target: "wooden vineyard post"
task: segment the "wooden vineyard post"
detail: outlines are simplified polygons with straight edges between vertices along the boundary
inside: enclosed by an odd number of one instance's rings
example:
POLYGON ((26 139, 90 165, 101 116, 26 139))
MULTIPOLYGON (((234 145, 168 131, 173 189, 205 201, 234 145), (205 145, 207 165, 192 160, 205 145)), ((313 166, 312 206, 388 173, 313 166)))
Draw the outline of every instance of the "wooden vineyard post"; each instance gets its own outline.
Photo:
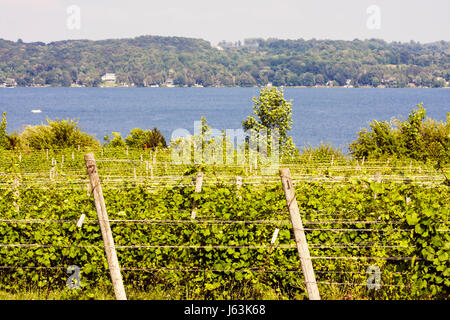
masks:
POLYGON ((238 189, 239 191, 242 186, 242 178, 241 176, 237 176, 236 179, 236 185, 237 191, 238 189))
MULTIPOLYGON (((376 171, 374 174, 374 179, 373 177, 374 182, 379 183, 383 182, 382 181, 381 176, 381 171, 376 171)), ((374 199, 378 198, 377 197, 377 193, 375 191, 374 195, 374 199)))
POLYGON ((13 205, 15 209, 17 212, 18 214, 20 211, 20 207, 18 203, 19 199, 20 199, 20 195, 19 188, 20 184, 19 180, 17 176, 16 177, 15 175, 13 184, 14 192, 14 200, 13 205))
POLYGON ((50 170, 49 172, 50 180, 54 180, 56 176, 56 168, 54 165, 50 170))
POLYGON ((316 281, 309 250, 305 235, 298 205, 296 199, 289 168, 280 168, 280 175, 283 189, 286 199, 297 247, 302 269, 306 284, 307 293, 310 300, 320 300, 320 296, 316 281))
MULTIPOLYGON (((203 172, 199 171, 201 172, 198 172, 196 178, 195 193, 200 193, 202 189, 203 180, 204 176, 203 172)), ((196 218, 196 214, 197 206, 196 202, 194 199, 193 203, 191 215, 191 219, 195 219, 196 218)))
POLYGON ((127 300, 123 283, 118 260, 115 248, 114 241, 108 218, 108 216, 97 169, 95 159, 93 153, 89 153, 84 156, 89 177, 91 188, 94 198, 97 213, 102 235, 109 268, 112 282, 115 294, 117 300, 127 300))

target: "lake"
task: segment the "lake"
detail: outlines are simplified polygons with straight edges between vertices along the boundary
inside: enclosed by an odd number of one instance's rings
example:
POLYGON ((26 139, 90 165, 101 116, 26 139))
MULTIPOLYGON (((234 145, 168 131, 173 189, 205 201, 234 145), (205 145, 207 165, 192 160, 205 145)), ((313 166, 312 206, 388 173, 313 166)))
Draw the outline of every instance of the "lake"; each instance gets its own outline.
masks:
MULTIPOLYGON (((259 88, 0 88, 0 112, 7 111, 8 132, 19 131, 26 125, 35 125, 45 121, 46 117, 53 119, 77 118, 83 130, 93 135, 102 142, 105 135, 111 135, 112 131, 119 132, 126 138, 131 128, 151 129, 156 126, 168 140, 175 129, 184 128, 193 133, 194 121, 199 121, 203 114, 212 128, 221 129, 239 129, 243 120, 252 113, 252 97, 258 95, 259 88), (31 113, 37 109, 42 113, 31 113)), ((409 111, 422 101, 429 117, 445 121, 447 112, 450 112, 450 89, 358 89, 336 88, 285 88, 284 93, 287 100, 293 100, 293 125, 290 134, 299 148, 307 144, 317 146, 321 141, 327 142, 346 151, 348 144, 355 139, 359 130, 372 120, 388 120, 394 117, 408 117, 409 111)))

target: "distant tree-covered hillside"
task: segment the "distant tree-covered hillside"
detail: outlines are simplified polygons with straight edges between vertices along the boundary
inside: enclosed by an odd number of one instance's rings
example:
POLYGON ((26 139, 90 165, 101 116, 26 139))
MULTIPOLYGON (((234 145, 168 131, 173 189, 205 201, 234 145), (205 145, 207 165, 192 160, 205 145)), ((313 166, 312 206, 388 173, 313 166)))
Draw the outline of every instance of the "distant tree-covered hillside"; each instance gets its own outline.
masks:
POLYGON ((380 40, 351 41, 309 40, 248 39, 241 43, 222 43, 214 47, 206 40, 176 37, 142 36, 132 39, 117 39, 97 41, 82 40, 60 41, 47 44, 39 42, 29 43, 0 40, 0 84, 11 82, 21 86, 43 85, 62 86, 80 85, 85 86, 99 86, 102 81, 101 77, 106 73, 115 73, 118 83, 139 86, 170 83, 181 86, 191 86, 197 84, 205 86, 261 86, 270 82, 275 86, 297 86, 336 85, 404 87, 409 86, 443 87, 450 81, 450 42, 443 41, 429 44, 411 43, 390 43, 380 40))

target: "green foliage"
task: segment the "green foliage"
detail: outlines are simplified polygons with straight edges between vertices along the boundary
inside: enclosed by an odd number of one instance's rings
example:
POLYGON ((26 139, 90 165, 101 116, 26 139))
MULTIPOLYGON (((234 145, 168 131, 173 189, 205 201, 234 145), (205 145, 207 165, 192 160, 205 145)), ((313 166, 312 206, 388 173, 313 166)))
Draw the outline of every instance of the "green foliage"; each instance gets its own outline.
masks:
POLYGON ((349 79, 354 86, 371 86, 404 87, 409 86, 444 87, 450 79, 449 62, 450 42, 446 41, 424 44, 414 42, 402 43, 373 39, 362 41, 302 40, 258 39, 233 47, 223 44, 223 50, 218 50, 205 40, 176 37, 142 36, 131 39, 114 39, 98 41, 77 40, 52 42, 47 44, 40 42, 29 43, 8 41, 0 39, 0 80, 13 79, 20 86, 38 85, 47 86, 69 86, 73 84, 85 86, 98 86, 101 81, 101 76, 107 72, 115 72, 119 83, 133 84, 137 86, 148 86, 154 84, 163 84, 170 78, 178 86, 191 86, 198 84, 205 86, 261 86, 271 82, 276 86, 303 86, 324 85, 328 83, 335 85, 344 86, 349 79))
POLYGON ((118 148, 122 148, 126 146, 126 142, 123 139, 120 133, 116 132, 112 132, 113 138, 114 139, 110 140, 109 136, 105 136, 104 139, 106 142, 105 146, 109 147, 118 148))
POLYGON ((7 149, 12 150, 18 149, 19 148, 21 143, 20 136, 17 132, 12 132, 14 133, 9 134, 6 136, 7 142, 7 149))
POLYGON ((156 127, 154 127, 153 130, 144 130, 136 128, 130 131, 130 136, 127 137, 125 141, 128 146, 134 148, 138 148, 143 149, 146 147, 153 150, 157 148, 166 148, 167 146, 166 141, 164 137, 156 127))
POLYGON ((54 121, 47 119, 48 125, 27 126, 24 131, 20 136, 21 144, 26 148, 41 150, 44 149, 51 149, 74 148, 78 146, 83 147, 94 147, 99 146, 98 141, 86 133, 82 132, 80 127, 78 125, 78 121, 72 120, 61 120, 57 119, 54 121))
POLYGON ((282 155, 290 156, 296 154, 296 148, 291 137, 286 133, 291 129, 292 123, 292 103, 285 100, 282 87, 281 89, 274 87, 267 87, 260 90, 260 95, 253 98, 253 112, 257 117, 249 116, 242 124, 244 130, 255 134, 257 138, 262 133, 267 135, 268 145, 269 151, 271 145, 269 136, 270 137, 277 129, 279 138, 280 151, 282 155))
MULTIPOLYGON (((306 299, 305 290, 296 248, 282 248, 277 245, 295 245, 290 224, 254 224, 254 220, 288 220, 285 197, 280 185, 256 186, 244 184, 241 189, 218 182, 204 187, 201 193, 195 194, 193 185, 154 189, 125 182, 120 188, 103 189, 110 219, 155 220, 183 220, 185 223, 111 223, 126 289, 147 291, 162 286, 167 290, 176 290, 179 294, 188 298, 213 299, 259 299, 276 288, 275 298, 306 299), (190 221, 190 215, 193 201, 197 202, 197 220, 245 220, 247 223, 219 224, 207 224, 190 221), (212 246, 250 246, 269 245, 275 227, 281 228, 274 251, 262 248, 212 248, 212 246), (187 248, 121 248, 121 246, 207 246, 203 249, 187 248), (299 270, 299 272, 250 272, 251 268, 271 270, 299 270), (223 270, 214 272, 184 272, 179 270, 223 270)), ((361 257, 361 260, 315 259, 314 266, 322 298, 342 298, 350 295, 357 298, 402 299, 446 299, 449 293, 449 276, 448 256, 450 252, 448 232, 440 232, 445 226, 443 220, 448 219, 449 187, 430 188, 412 185, 370 183, 356 180, 349 184, 298 183, 296 187, 297 201, 308 229, 307 238, 312 256, 338 257, 342 256, 361 257), (382 285, 396 285, 372 292, 365 287, 367 266, 377 264, 382 271, 382 285), (348 232, 334 232, 321 230, 342 227, 338 220, 374 221, 368 227, 358 223, 346 225, 348 232), (319 282, 336 282, 362 284, 346 287, 344 292, 336 292, 331 286, 319 282), (402 256, 421 258, 413 261, 375 259, 367 260, 362 257, 380 257, 402 256), (328 221, 320 226, 307 223, 321 220, 328 221), (386 247, 382 245, 394 243, 399 246, 386 247), (333 218, 323 218, 323 214, 331 214, 333 218), (411 198, 409 205, 405 202, 406 196, 411 198), (376 231, 365 232, 366 227, 376 231)), ((69 264, 81 266, 82 293, 92 293, 99 287, 110 287, 110 280, 93 202, 82 188, 63 189, 49 183, 48 189, 29 187, 21 188, 20 199, 15 198, 14 190, 0 189, 0 207, 3 219, 43 219, 59 221, 56 223, 23 224, 0 222, 0 243, 23 243, 52 244, 48 247, 0 247, 0 265, 19 267, 14 269, 0 269, 0 290, 14 292, 30 286, 54 290, 63 289, 68 276, 65 269, 69 264), (82 212, 88 216, 81 230, 74 226, 82 212), (17 202, 22 210, 16 211, 13 201, 17 202), (49 270, 44 267, 62 267, 49 270)))
POLYGON ((408 158, 423 161, 432 161, 438 163, 439 168, 449 162, 450 158, 450 114, 447 115, 447 120, 445 123, 425 118, 427 112, 420 103, 417 110, 412 110, 407 120, 403 121, 394 119, 390 122, 383 121, 383 122, 374 121, 370 123, 371 131, 364 129, 358 133, 358 138, 350 144, 349 148, 352 155, 357 158, 367 157, 376 158, 384 156, 394 156, 398 158, 408 158))
POLYGON ((341 149, 333 148, 333 146, 329 143, 324 144, 322 141, 319 146, 315 148, 311 145, 307 145, 303 148, 301 156, 304 158, 311 158, 318 161, 327 161, 333 158, 334 160, 343 159, 345 158, 344 154, 343 154, 341 149))
POLYGON ((6 113, 5 111, 2 115, 2 119, 0 125, 0 149, 5 149, 8 147, 7 134, 6 130, 7 128, 7 124, 6 113))

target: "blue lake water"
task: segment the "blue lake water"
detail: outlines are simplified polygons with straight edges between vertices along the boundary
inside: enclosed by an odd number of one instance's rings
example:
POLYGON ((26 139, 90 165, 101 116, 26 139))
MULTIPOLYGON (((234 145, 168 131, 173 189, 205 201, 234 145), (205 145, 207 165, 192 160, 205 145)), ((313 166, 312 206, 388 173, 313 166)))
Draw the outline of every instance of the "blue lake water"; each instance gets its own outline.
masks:
MULTIPOLYGON (((77 118, 83 130, 94 135, 102 142, 105 135, 111 135, 111 131, 120 132, 125 138, 132 128, 152 129, 155 125, 169 140, 174 129, 183 128, 193 132, 194 121, 199 121, 201 116, 205 115, 209 125, 217 129, 239 129, 243 120, 252 113, 252 97, 258 95, 259 88, 1 88, 0 93, 0 112, 7 111, 8 133, 14 130, 21 131, 25 125, 35 125, 45 121, 46 117, 53 119, 77 118), (32 109, 40 109, 43 113, 31 113, 32 109)), ((298 148, 308 144, 316 146, 322 141, 347 150, 348 143, 355 139, 360 128, 367 127, 370 120, 388 120, 394 117, 407 117, 412 108, 422 101, 427 111, 427 115, 434 119, 446 120, 446 112, 450 112, 450 89, 356 89, 334 88, 284 88, 285 98, 293 101, 293 126, 290 132, 298 148)))

